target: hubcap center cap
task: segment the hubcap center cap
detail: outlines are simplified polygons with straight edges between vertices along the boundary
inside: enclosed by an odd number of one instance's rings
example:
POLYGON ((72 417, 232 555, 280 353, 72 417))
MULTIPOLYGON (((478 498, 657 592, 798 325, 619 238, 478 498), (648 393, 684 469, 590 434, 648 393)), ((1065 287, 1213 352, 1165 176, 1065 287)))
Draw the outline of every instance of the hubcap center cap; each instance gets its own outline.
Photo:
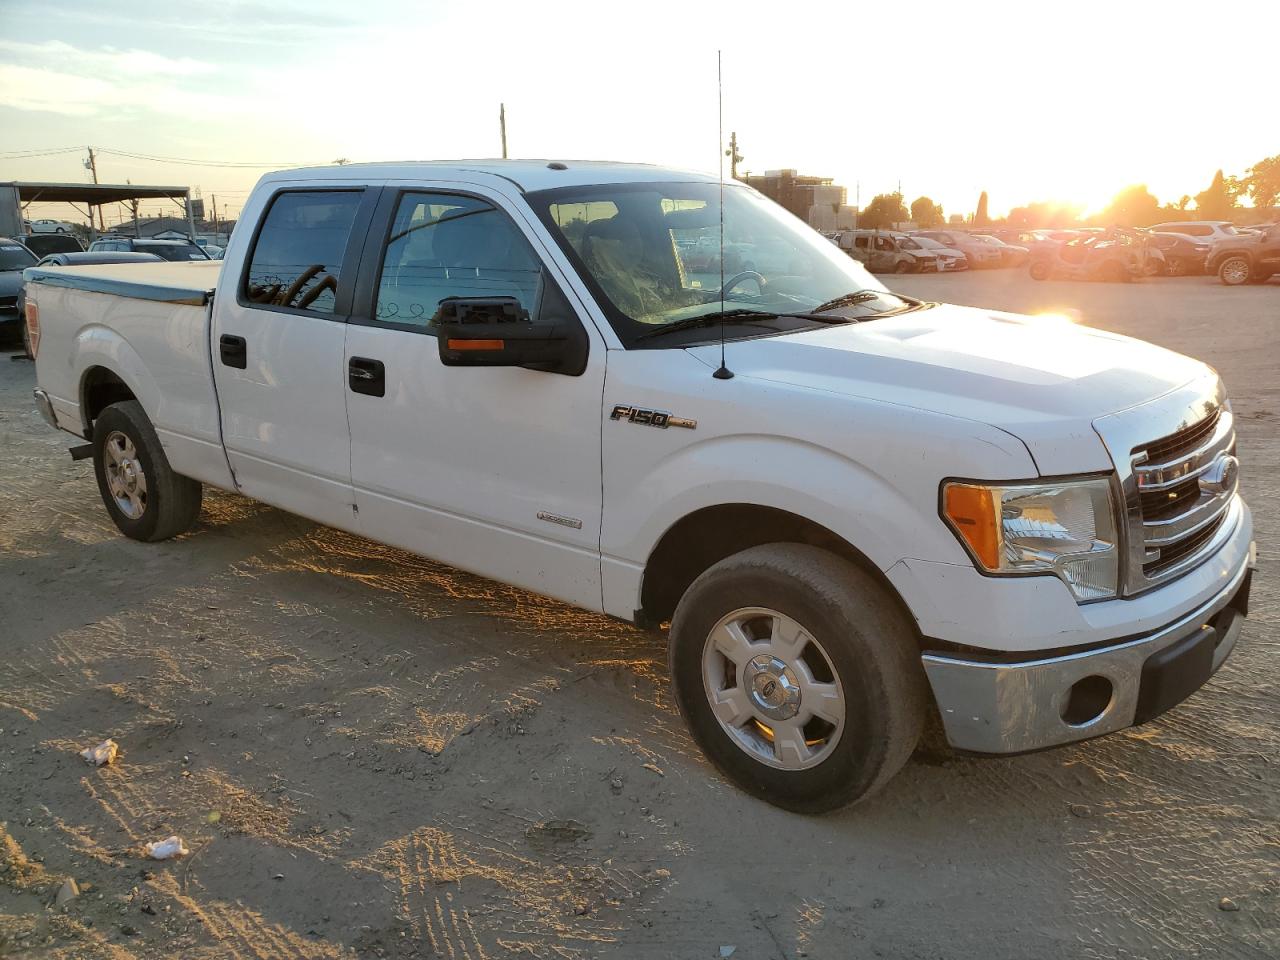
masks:
POLYGON ((766 717, 776 720, 785 720, 793 717, 800 711, 801 691, 796 674, 779 658, 768 655, 760 655, 751 660, 745 669, 745 679, 750 699, 757 710, 766 717))

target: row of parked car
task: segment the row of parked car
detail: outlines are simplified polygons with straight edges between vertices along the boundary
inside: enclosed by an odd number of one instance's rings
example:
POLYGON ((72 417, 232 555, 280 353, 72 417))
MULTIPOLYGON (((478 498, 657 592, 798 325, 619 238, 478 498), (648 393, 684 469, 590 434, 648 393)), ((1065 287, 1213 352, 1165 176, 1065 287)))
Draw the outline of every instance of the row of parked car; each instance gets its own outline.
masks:
POLYGON ((223 250, 188 240, 107 236, 93 241, 86 251, 79 240, 65 231, 47 230, 12 238, 0 237, 0 341, 16 341, 20 336, 25 340, 25 325, 22 321, 23 303, 23 270, 36 266, 61 266, 143 261, 183 261, 219 259, 223 250))
POLYGON ((953 229, 934 229, 906 231, 848 230, 830 239, 876 273, 954 272, 962 269, 1028 266, 1034 279, 1056 277, 1124 280, 1144 276, 1180 276, 1213 274, 1229 285, 1264 281, 1280 270, 1280 226, 1238 227, 1226 221, 1182 221, 1162 223, 1140 230, 1092 227, 1056 230, 1024 230, 993 228, 983 233, 953 229))

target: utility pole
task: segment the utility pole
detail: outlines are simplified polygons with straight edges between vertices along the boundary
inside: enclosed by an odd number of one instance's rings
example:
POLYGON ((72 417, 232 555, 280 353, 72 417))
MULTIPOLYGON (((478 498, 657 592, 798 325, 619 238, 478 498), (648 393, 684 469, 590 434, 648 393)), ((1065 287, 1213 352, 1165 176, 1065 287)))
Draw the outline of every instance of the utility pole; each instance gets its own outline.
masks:
POLYGON ((212 217, 215 237, 220 237, 218 221, 216 198, 216 194, 211 194, 212 206, 212 217))
POLYGON ((500 102, 500 115, 501 155, 504 160, 508 158, 508 153, 505 114, 505 104, 500 102))
POLYGON ((738 180, 738 164, 745 159, 738 151, 738 143, 736 137, 736 132, 731 132, 729 149, 725 153, 730 158, 731 164, 731 179, 738 180))
MULTIPOLYGON (((91 172, 94 184, 99 184, 98 174, 96 168, 96 158, 93 149, 87 146, 88 156, 88 160, 85 165, 91 172)), ((105 223, 100 203, 97 207, 100 231, 105 233, 105 223)), ((92 213, 90 226, 92 229, 92 213)))

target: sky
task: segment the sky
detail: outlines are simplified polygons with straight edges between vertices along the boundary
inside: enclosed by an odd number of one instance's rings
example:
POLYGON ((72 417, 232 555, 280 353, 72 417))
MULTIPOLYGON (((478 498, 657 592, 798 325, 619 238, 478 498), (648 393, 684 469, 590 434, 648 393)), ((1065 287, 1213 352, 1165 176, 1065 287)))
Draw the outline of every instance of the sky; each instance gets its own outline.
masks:
MULTIPOLYGON (((1274 105, 1275 60, 1280 54, 1280 2, 1243 0, 1222 17, 1202 3, 1094 2, 860 2, 723 3, 475 2, 224 0, 203 3, 0 0, 0 178, 88 182, 84 147, 96 147, 100 181, 191 185, 233 218, 259 175, 271 168, 349 160, 443 159, 499 156, 498 104, 506 103, 510 156, 634 160, 714 172, 719 161, 716 50, 723 50, 723 136, 736 130, 746 171, 791 167, 847 185, 850 203, 901 187, 907 201, 926 194, 952 213, 970 213, 986 189, 993 215, 1032 200, 1066 201, 1097 210, 1124 185, 1144 182, 1164 202, 1205 189, 1218 167, 1235 174, 1280 150, 1280 116, 1274 105), (160 163, 120 154, 198 161, 160 163)), ((39 216, 64 216, 68 208, 34 208, 39 216)))

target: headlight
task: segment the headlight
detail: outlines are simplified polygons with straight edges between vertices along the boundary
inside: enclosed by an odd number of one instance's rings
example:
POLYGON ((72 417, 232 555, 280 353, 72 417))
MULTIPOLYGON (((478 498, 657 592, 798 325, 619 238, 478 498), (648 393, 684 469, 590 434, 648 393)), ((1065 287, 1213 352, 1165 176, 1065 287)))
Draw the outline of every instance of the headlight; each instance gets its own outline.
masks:
POLYGON ((1116 596, 1119 552, 1109 482, 1102 479, 994 486, 954 482, 943 484, 943 516, 983 570, 997 574, 1054 574, 1064 581, 1078 601, 1102 599, 1116 596))

